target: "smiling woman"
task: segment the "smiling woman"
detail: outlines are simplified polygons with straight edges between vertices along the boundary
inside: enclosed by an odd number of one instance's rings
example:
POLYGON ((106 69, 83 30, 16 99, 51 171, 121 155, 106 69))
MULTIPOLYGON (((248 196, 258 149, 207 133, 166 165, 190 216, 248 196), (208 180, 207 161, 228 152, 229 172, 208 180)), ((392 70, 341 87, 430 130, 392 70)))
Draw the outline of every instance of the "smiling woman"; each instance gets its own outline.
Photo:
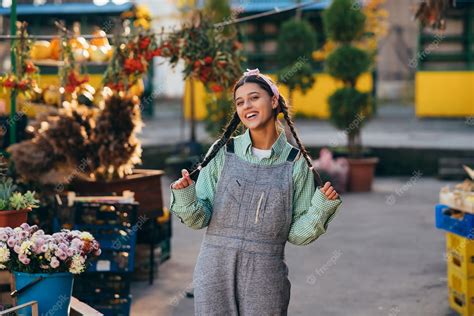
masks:
POLYGON ((208 227, 194 271, 193 283, 195 287, 195 315, 287 315, 291 287, 288 277, 288 269, 283 257, 286 241, 298 245, 309 244, 325 233, 329 223, 334 217, 342 201, 329 182, 322 185, 319 175, 311 164, 311 158, 297 135, 284 98, 271 80, 255 69, 246 72, 234 85, 233 94, 236 111, 221 137, 213 144, 200 165, 190 173, 183 168, 181 178, 171 184, 171 197, 170 210, 178 216, 184 224, 195 229, 208 227), (288 141, 282 125, 277 117, 282 112, 299 148, 293 147, 288 141), (231 137, 241 122, 247 128, 244 134, 231 137))

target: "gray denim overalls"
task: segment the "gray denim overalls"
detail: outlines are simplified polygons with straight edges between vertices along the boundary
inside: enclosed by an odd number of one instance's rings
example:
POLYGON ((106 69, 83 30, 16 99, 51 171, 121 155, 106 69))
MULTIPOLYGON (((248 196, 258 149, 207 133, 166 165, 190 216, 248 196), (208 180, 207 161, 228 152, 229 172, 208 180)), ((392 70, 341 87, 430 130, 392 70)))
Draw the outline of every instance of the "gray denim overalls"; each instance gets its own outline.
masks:
POLYGON ((292 205, 293 185, 292 174, 294 160, 299 151, 296 147, 292 149, 285 162, 272 165, 261 165, 245 161, 234 153, 233 138, 231 138, 226 146, 224 166, 218 183, 213 203, 213 212, 202 244, 193 275, 195 315, 259 315, 287 315, 291 285, 288 279, 288 269, 284 259, 284 251, 292 219, 292 205))

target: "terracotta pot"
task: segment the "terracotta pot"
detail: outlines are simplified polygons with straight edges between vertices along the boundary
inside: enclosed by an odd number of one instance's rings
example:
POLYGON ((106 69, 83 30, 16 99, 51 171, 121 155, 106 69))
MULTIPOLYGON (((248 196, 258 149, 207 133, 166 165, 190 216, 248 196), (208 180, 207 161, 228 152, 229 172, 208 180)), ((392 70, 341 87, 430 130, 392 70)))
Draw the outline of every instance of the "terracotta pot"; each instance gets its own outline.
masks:
POLYGON ((353 192, 366 192, 372 190, 372 186, 374 175, 375 167, 379 160, 378 158, 374 157, 372 158, 368 158, 354 159, 348 158, 349 166, 350 164, 349 172, 348 187, 348 191, 353 192))
POLYGON ((90 195, 117 193, 120 196, 124 190, 129 190, 135 193, 135 199, 139 204, 139 215, 146 214, 148 217, 162 215, 163 201, 162 197, 161 178, 164 173, 162 170, 135 169, 133 174, 129 175, 124 178, 109 182, 77 179, 75 179, 71 185, 71 189, 77 193, 83 195, 92 194, 90 195))
POLYGON ((27 209, 18 210, 14 210, 0 211, 0 227, 12 227, 12 228, 20 226, 23 223, 27 222, 28 213, 33 209, 29 208, 25 208, 27 209))

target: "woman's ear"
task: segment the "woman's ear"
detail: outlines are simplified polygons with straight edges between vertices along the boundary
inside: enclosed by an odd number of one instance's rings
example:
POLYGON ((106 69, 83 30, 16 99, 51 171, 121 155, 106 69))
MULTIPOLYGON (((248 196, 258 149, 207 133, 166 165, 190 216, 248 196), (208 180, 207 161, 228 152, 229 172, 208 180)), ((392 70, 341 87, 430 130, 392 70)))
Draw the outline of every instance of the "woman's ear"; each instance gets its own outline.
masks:
POLYGON ((274 96, 276 95, 272 96, 272 107, 273 109, 277 109, 278 107, 278 100, 276 96, 274 96))

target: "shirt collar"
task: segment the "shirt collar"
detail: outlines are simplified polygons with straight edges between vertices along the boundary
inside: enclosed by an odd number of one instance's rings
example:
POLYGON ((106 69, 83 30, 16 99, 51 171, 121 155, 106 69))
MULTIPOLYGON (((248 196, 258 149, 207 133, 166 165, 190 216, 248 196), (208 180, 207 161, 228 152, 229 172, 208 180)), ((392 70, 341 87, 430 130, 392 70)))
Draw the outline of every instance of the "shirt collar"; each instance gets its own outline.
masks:
MULTIPOLYGON (((271 153, 270 157, 272 157, 276 154, 280 154, 282 152, 286 145, 287 141, 286 135, 284 129, 279 128, 278 131, 279 131, 279 135, 277 139, 274 143, 271 148, 271 153)), ((243 147, 246 155, 247 154, 251 154, 252 140, 251 141, 250 129, 247 128, 244 134, 243 135, 243 147)))

